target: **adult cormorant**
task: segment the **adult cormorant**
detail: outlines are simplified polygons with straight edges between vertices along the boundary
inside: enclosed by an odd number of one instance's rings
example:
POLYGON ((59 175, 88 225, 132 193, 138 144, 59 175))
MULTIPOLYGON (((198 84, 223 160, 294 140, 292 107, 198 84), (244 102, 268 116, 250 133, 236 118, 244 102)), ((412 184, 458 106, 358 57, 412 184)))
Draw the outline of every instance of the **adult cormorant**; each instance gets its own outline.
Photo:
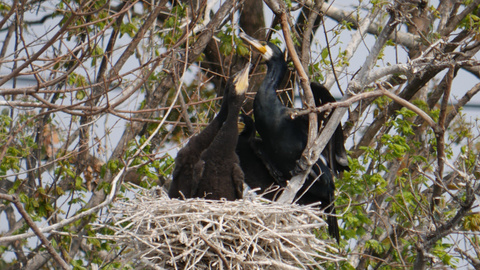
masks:
POLYGON ((227 83, 223 95, 223 101, 220 110, 214 119, 209 123, 207 127, 198 134, 192 137, 187 144, 183 148, 179 150, 175 159, 175 166, 172 177, 172 181, 168 193, 170 198, 189 198, 193 197, 192 190, 193 171, 195 164, 199 161, 201 153, 210 145, 219 131, 227 117, 228 113, 228 102, 227 102, 229 93, 232 92, 235 86, 232 80, 227 83))
POLYGON ((238 139, 238 127, 237 123, 240 109, 242 104, 245 99, 245 93, 248 88, 249 63, 245 68, 235 76, 232 83, 234 87, 228 87, 229 92, 224 102, 228 104, 228 115, 222 126, 208 148, 203 151, 198 162, 195 164, 194 169, 192 188, 192 196, 210 199, 219 199, 223 198, 230 200, 241 199, 243 194, 243 187, 244 175, 239 163, 239 159, 235 152, 238 139))
POLYGON ((243 33, 239 36, 259 51, 266 60, 267 68, 267 73, 258 91, 254 100, 254 107, 255 127, 262 139, 265 151, 281 175, 276 179, 290 180, 291 172, 295 167, 296 163, 304 149, 307 142, 308 121, 305 116, 293 119, 290 117, 295 109, 284 106, 277 96, 276 89, 283 78, 287 70, 287 66, 282 51, 275 45, 271 43, 263 45, 256 40, 243 33))
POLYGON ((274 186, 277 185, 276 181, 272 176, 260 157, 262 155, 261 150, 261 146, 262 142, 260 138, 255 137, 256 132, 253 119, 249 116, 242 113, 239 117, 239 123, 243 124, 243 128, 240 132, 236 148, 236 152, 240 160, 240 165, 244 173, 244 182, 252 189, 261 188, 258 192, 263 197, 273 201, 278 191, 274 186))
MULTIPOLYGON (((301 156, 307 143, 308 137, 308 115, 291 119, 295 109, 284 106, 277 97, 276 90, 287 70, 287 66, 282 51, 275 45, 271 43, 264 45, 258 41, 242 33, 240 37, 261 53, 267 64, 267 72, 254 100, 254 106, 255 126, 262 139, 266 155, 281 175, 275 179, 282 179, 282 185, 293 176, 292 172, 295 168, 298 160, 301 156)), ((314 166, 306 182, 297 195, 301 197, 296 201, 301 204, 320 202, 326 213, 335 215, 334 202, 334 194, 335 188, 331 171, 323 160, 319 159, 314 166)), ((340 240, 337 217, 329 214, 327 220, 330 235, 336 238, 337 242, 340 240)))
MULTIPOLYGON (((348 164, 348 160, 346 150, 344 144, 344 138, 343 133, 342 126, 343 125, 339 124, 336 129, 331 139, 327 145, 322 153, 327 160, 328 164, 332 171, 337 177, 339 173, 349 169, 348 164)), ((317 82, 312 82, 310 85, 315 101, 315 105, 318 107, 327 103, 336 102, 335 98, 331 94, 329 90, 324 86, 317 82)), ((328 121, 328 117, 326 117, 325 113, 318 114, 319 127, 321 126, 322 122, 325 123, 328 121)))

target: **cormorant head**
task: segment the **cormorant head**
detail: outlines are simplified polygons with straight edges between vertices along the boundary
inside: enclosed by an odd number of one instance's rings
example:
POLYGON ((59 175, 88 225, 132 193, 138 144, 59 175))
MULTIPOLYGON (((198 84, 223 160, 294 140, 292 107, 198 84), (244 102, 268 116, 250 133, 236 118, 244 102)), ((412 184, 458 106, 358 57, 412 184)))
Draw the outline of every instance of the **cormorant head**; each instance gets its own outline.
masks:
POLYGON ((260 52, 264 59, 268 61, 277 57, 282 59, 283 61, 284 56, 282 52, 279 47, 274 44, 270 42, 265 43, 267 44, 261 44, 263 43, 258 40, 253 38, 242 32, 239 35, 243 40, 258 51, 260 52))
POLYGON ((249 72, 250 68, 250 63, 248 63, 245 68, 235 75, 233 82, 236 96, 237 95, 243 95, 248 89, 249 84, 248 79, 249 72))
POLYGON ((252 135, 255 132, 254 127, 254 123, 253 119, 249 116, 242 113, 242 114, 239 115, 238 120, 237 127, 238 125, 239 134, 240 136, 244 136, 248 137, 252 135))

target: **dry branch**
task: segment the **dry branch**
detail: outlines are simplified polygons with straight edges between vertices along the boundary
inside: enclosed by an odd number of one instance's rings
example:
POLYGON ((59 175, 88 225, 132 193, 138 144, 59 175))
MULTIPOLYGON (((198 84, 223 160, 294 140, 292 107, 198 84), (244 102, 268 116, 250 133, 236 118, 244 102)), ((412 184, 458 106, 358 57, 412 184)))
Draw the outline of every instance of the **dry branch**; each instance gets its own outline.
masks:
POLYGON ((28 225, 34 232, 40 240, 52 257, 58 264, 62 269, 67 270, 71 269, 71 268, 54 249, 51 242, 48 240, 25 210, 22 204, 19 199, 16 195, 12 195, 0 194, 0 199, 9 201, 13 203, 28 225))

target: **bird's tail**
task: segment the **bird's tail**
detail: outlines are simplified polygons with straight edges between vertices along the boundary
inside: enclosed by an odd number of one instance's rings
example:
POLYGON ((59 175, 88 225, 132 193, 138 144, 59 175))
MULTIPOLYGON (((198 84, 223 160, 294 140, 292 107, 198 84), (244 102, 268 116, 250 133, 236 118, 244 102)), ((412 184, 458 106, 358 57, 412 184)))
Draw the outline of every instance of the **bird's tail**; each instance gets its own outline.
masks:
POLYGON ((340 236, 338 222, 337 217, 332 215, 328 215, 327 218, 328 230, 329 234, 337 240, 337 243, 340 243, 340 236))

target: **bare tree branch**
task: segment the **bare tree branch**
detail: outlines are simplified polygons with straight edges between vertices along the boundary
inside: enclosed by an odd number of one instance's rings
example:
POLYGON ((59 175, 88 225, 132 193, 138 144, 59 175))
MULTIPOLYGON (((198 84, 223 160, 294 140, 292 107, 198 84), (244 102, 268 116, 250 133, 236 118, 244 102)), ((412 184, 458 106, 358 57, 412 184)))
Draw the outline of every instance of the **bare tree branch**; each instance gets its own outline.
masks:
POLYGON ((16 195, 8 195, 0 193, 0 199, 9 201, 13 203, 28 225, 39 238, 47 250, 53 258, 62 268, 62 269, 67 270, 72 269, 60 256, 55 250, 52 245, 40 230, 25 210, 22 205, 19 199, 16 195))

